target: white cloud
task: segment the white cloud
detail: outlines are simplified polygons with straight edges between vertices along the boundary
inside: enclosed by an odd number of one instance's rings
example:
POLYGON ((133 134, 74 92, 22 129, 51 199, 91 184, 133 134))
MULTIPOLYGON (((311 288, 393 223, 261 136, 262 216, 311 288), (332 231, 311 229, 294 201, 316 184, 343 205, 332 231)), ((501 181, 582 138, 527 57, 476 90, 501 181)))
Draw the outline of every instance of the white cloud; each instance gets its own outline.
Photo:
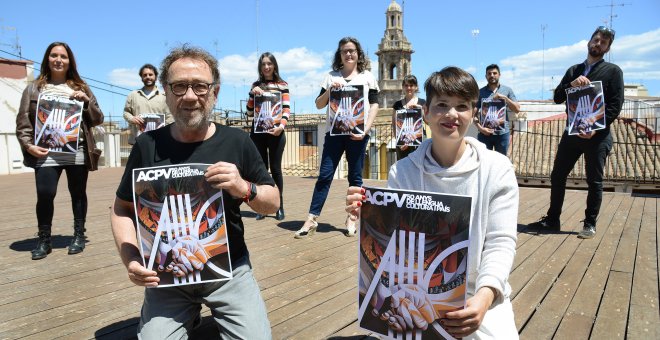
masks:
MULTIPOLYGON (((288 82, 292 97, 294 101, 298 98, 309 96, 314 96, 318 93, 320 84, 329 68, 329 62, 332 56, 332 52, 317 52, 308 50, 306 47, 297 47, 281 52, 272 52, 277 60, 281 76, 288 82)), ((223 84, 229 86, 248 86, 257 79, 258 75, 257 70, 258 56, 255 52, 249 55, 240 55, 236 54, 227 56, 219 60, 223 84)))
MULTIPOLYGON (((582 40, 571 45, 555 47, 546 49, 544 54, 542 50, 534 50, 522 55, 512 56, 504 59, 499 62, 502 73, 502 83, 511 86, 519 99, 540 99, 542 86, 545 100, 552 97, 550 90, 558 84, 568 67, 585 60, 587 52, 587 40, 582 40)), ((622 67, 625 83, 638 83, 642 81, 656 81, 660 80, 660 67, 660 29, 640 34, 617 37, 611 49, 612 62, 622 67)))
POLYGON ((131 88, 142 88, 143 84, 138 74, 139 68, 118 68, 110 71, 108 77, 110 83, 120 86, 131 88))

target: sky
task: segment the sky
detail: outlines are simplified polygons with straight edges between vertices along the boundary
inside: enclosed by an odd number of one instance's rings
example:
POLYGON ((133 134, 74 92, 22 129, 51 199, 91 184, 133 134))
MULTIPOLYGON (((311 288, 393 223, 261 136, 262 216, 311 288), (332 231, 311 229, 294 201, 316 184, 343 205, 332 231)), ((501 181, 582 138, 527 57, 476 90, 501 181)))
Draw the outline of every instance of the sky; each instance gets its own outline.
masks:
MULTIPOLYGON (((144 2, 119 0, 94 2, 73 0, 59 3, 38 0, 4 2, 0 14, 0 58, 17 59, 19 45, 22 58, 41 62, 46 48, 53 41, 66 41, 74 52, 79 72, 92 87, 108 120, 120 121, 128 91, 142 87, 137 71, 145 62, 159 66, 169 49, 187 43, 204 48, 219 59, 222 80, 220 97, 216 107, 222 110, 239 110, 247 96, 250 84, 257 79, 257 61, 260 54, 269 50, 277 58, 281 75, 290 85, 292 111, 300 113, 317 113, 314 103, 323 75, 331 69, 332 57, 340 39, 345 36, 355 36, 372 62, 372 73, 377 74, 377 49, 385 31, 385 13, 392 0, 336 0, 329 2, 301 0, 181 1, 144 2)), ((643 84, 652 96, 660 96, 660 0, 634 0, 474 1, 396 0, 403 8, 404 33, 413 46, 412 71, 422 84, 429 74, 449 65, 461 67, 472 73, 481 86, 485 86, 485 67, 493 62, 501 67, 501 83, 512 87, 519 100, 552 99, 551 91, 558 83, 569 66, 584 61, 587 54, 587 41, 597 26, 611 24, 617 35, 608 57, 623 69, 625 83, 643 84)))

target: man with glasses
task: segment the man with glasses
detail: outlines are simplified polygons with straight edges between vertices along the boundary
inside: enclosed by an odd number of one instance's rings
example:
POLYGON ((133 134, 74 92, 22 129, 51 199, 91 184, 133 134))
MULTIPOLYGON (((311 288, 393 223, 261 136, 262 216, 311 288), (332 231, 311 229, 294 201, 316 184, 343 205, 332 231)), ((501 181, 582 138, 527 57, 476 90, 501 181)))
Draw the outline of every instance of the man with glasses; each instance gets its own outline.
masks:
POLYGON ((556 231, 560 230, 560 216, 564 199, 566 182, 568 175, 581 155, 584 155, 588 189, 583 230, 578 234, 578 238, 589 239, 595 237, 596 227, 596 222, 602 200, 602 189, 603 172, 606 159, 612 148, 613 141, 610 131, 610 125, 619 116, 624 100, 624 86, 622 70, 616 65, 605 61, 603 57, 609 51, 615 36, 614 30, 600 25, 594 32, 588 44, 588 54, 586 60, 569 68, 554 92, 554 102, 560 104, 566 101, 566 89, 573 87, 588 85, 594 81, 602 81, 605 106, 606 129, 587 132, 582 131, 577 135, 568 135, 568 123, 559 143, 551 176, 551 189, 550 206, 546 215, 537 222, 530 224, 532 227, 552 230, 556 231))
POLYGON ((272 214, 279 208, 279 193, 249 135, 241 130, 210 122, 209 118, 219 93, 220 77, 217 60, 206 51, 185 45, 172 51, 162 62, 160 80, 165 90, 167 104, 175 119, 174 123, 146 133, 138 137, 129 157, 124 174, 119 185, 111 214, 112 230, 122 260, 127 269, 129 278, 134 284, 154 288, 145 290, 139 329, 140 337, 148 339, 183 338, 198 322, 202 302, 210 308, 223 338, 242 339, 267 339, 271 337, 265 306, 257 284, 253 276, 247 248, 244 241, 244 227, 240 213, 240 205, 245 202, 255 211, 262 214, 272 214), (222 190, 233 278, 227 281, 158 288, 159 280, 156 272, 145 268, 137 245, 132 186, 132 169, 184 163, 211 163, 205 174, 206 180, 214 187, 222 190))
MULTIPOLYGON (((127 97, 124 109, 123 116, 129 125, 130 133, 128 143, 133 145, 139 130, 145 130, 145 121, 141 115, 149 113, 165 114, 167 118, 169 110, 165 101, 165 97, 164 93, 160 91, 156 85, 158 74, 156 67, 150 64, 145 64, 140 68, 139 73, 141 79, 144 85, 141 89, 135 90, 129 93, 127 97)), ((167 122, 170 123, 171 121, 168 116, 167 122)))

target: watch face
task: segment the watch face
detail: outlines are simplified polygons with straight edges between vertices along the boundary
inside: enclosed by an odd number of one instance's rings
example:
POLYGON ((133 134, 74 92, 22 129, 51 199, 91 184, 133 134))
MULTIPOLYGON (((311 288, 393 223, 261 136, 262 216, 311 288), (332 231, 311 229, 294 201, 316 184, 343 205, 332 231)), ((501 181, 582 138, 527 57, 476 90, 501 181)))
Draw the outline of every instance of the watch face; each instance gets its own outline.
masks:
POLYGON ((250 201, 254 199, 256 197, 257 193, 257 188, 255 183, 251 183, 251 193, 249 199, 250 201))

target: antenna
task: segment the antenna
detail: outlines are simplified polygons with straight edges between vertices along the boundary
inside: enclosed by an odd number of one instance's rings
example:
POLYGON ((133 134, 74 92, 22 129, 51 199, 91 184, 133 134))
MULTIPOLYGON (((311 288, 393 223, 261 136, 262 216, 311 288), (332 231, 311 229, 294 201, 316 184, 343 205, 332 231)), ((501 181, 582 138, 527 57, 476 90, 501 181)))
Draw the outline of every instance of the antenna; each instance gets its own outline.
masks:
POLYGON ((256 38, 256 53, 258 56, 259 52, 259 0, 255 0, 255 12, 256 30, 256 34, 255 32, 256 38))
POLYGON ((541 25, 542 37, 542 75, 541 84, 541 100, 545 99, 544 98, 544 58, 545 50, 544 46, 545 36, 545 31, 547 27, 547 24, 543 24, 541 25))
POLYGON ((609 20, 604 20, 608 28, 612 29, 613 25, 613 19, 619 16, 613 13, 614 6, 615 7, 623 7, 626 5, 632 5, 632 3, 616 3, 612 0, 611 1, 609 5, 604 5, 590 6, 586 8, 610 7, 610 13, 609 20))
MULTIPOLYGON (((613 29, 613 21, 615 17, 618 17, 618 15, 614 14, 614 10, 613 12, 614 7, 623 7, 626 5, 632 5, 632 3, 616 3, 612 0, 611 1, 609 5, 604 5, 590 6, 586 8, 590 8, 610 7, 610 13, 609 20, 603 20, 605 24, 609 29, 613 29)), ((608 61, 611 61, 611 52, 609 52, 608 55, 608 61)))
POLYGON ((6 46, 11 47, 14 51, 14 52, 18 54, 19 58, 22 59, 22 52, 21 47, 19 43, 19 39, 16 27, 10 26, 2 26, 1 29, 3 34, 3 36, 5 31, 14 31, 15 35, 15 39, 13 45, 11 42, 10 44, 4 43, 0 43, 0 46, 6 46))
POLYGON ((473 38, 474 42, 475 58, 475 69, 478 68, 478 63, 477 44, 477 38, 480 32, 480 30, 478 29, 472 29, 471 32, 472 35, 474 39, 473 38))
POLYGON ((215 55, 216 59, 218 59, 220 50, 219 45, 218 39, 217 38, 213 40, 213 43, 215 51, 215 55))

